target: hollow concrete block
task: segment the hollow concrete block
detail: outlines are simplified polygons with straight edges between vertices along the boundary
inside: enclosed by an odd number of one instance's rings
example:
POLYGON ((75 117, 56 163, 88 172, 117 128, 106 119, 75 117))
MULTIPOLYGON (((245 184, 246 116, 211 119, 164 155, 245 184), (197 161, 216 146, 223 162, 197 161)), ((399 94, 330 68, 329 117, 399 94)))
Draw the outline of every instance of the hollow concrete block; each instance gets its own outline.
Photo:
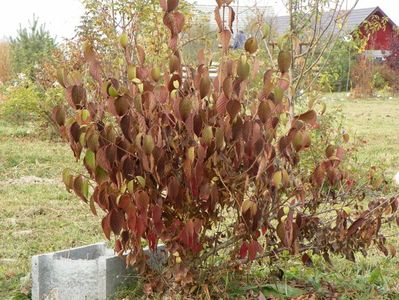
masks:
MULTIPOLYGON (((107 248, 105 243, 98 243, 90 245, 56 252, 33 256, 32 261, 32 300, 39 300, 47 299, 56 300, 68 300, 72 299, 77 300, 103 300, 107 299, 114 294, 118 286, 128 278, 133 277, 134 273, 133 268, 126 268, 124 257, 115 256, 113 250, 107 248)), ((156 252, 145 251, 149 257, 148 263, 151 268, 158 268, 165 261, 166 257, 164 246, 159 246, 156 252)))

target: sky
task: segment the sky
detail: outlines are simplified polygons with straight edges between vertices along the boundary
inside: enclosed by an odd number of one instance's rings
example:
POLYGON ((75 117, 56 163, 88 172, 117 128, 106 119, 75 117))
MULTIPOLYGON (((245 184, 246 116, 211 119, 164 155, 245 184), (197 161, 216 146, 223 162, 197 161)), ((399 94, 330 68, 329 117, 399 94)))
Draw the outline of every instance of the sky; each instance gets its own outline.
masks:
MULTIPOLYGON (((79 0, 0 0, 1 5, 0 26, 0 40, 12 36, 16 36, 19 25, 27 26, 34 15, 39 18, 39 21, 46 24, 46 28, 50 30, 51 34, 56 37, 59 42, 64 38, 72 38, 74 35, 74 29, 79 23, 80 18, 83 13, 83 7, 79 0)), ((378 6, 399 26, 399 0, 360 0, 356 8, 362 8, 378 6)), ((273 6, 274 12, 278 15, 284 15, 286 14, 282 0, 238 0, 241 5, 254 5, 252 4, 273 6)), ((214 4, 215 0, 196 0, 200 4, 214 4)), ((356 0, 347 0, 349 8, 356 0)))

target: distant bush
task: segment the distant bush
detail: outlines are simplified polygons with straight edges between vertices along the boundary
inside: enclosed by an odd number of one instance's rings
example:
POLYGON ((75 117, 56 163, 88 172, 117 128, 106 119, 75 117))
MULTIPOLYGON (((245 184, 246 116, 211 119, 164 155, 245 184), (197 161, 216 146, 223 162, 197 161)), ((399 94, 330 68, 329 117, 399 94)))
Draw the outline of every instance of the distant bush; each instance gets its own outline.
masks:
POLYGON ((327 53, 322 59, 322 64, 324 64, 324 68, 320 74, 320 77, 318 81, 318 89, 322 91, 329 92, 339 92, 344 91, 348 88, 350 88, 350 81, 348 77, 350 76, 350 67, 356 63, 356 59, 357 51, 356 51, 353 43, 345 40, 339 40, 333 48, 330 53, 327 53))
POLYGON ((373 83, 375 89, 382 89, 387 87, 391 89, 391 90, 395 92, 399 91, 399 69, 397 70, 396 70, 387 63, 382 63, 384 64, 376 64, 373 68, 374 75, 374 79, 373 83))
POLYGON ((4 98, 2 102, 0 102, 0 115, 3 120, 15 124, 35 123, 36 126, 41 127, 51 127, 52 120, 51 117, 51 111, 53 106, 63 102, 63 90, 59 87, 55 86, 50 88, 45 91, 41 90, 36 84, 29 80, 23 80, 15 85, 4 88, 4 98))
POLYGON ((387 83, 381 73, 377 71, 373 75, 373 88, 379 90, 380 90, 384 89, 387 85, 387 83))
POLYGON ((351 79, 354 89, 353 87, 352 91, 355 97, 365 97, 373 95, 373 78, 372 61, 363 56, 360 56, 355 64, 352 69, 351 74, 351 79))
POLYGON ((1 42, 0 45, 0 84, 5 82, 9 80, 11 77, 11 62, 10 49, 9 44, 5 42, 1 42))
POLYGON ((35 84, 29 81, 23 81, 15 86, 11 86, 6 89, 4 97, 5 98, 0 107, 1 118, 7 121, 13 123, 21 124, 30 121, 37 121, 39 113, 38 109, 40 100, 40 93, 35 84))
POLYGON ((374 93, 378 91, 387 89, 395 92, 399 91, 399 80, 398 78, 399 72, 392 68, 388 62, 382 62, 384 63, 373 61, 364 57, 360 57, 352 69, 351 75, 351 79, 353 87, 353 92, 355 96, 359 97, 370 96, 374 93))

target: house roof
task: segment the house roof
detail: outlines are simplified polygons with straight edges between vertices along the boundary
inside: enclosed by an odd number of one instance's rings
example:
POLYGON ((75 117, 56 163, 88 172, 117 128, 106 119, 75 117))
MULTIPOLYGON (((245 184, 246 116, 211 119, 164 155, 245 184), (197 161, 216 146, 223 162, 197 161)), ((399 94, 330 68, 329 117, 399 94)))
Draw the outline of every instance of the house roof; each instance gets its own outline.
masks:
MULTIPOLYGON (((351 33, 361 25, 361 23, 377 12, 387 18, 389 23, 396 27, 396 25, 378 6, 376 7, 354 9, 350 11, 328 11, 323 13, 320 19, 320 31, 327 27, 327 31, 332 30, 338 33, 342 27, 343 32, 348 34, 351 33), (330 24, 331 20, 337 24, 330 24), (346 18, 346 23, 342 24, 345 20, 346 18)), ((236 13, 236 19, 233 25, 233 29, 236 30, 238 20, 238 30, 245 30, 249 23, 257 17, 265 18, 263 19, 271 25, 271 30, 280 35, 281 35, 289 31, 289 16, 275 16, 273 7, 269 6, 254 6, 231 5, 236 13)), ((200 5, 196 4, 195 8, 204 13, 209 20, 211 30, 217 30, 217 25, 214 16, 215 5, 200 5)))
MULTIPOLYGON (((346 18, 343 30, 347 33, 351 33, 361 25, 361 23, 368 19, 372 15, 378 12, 388 19, 388 22, 395 26, 397 25, 378 7, 371 7, 369 8, 354 9, 350 11, 346 18)), ((289 16, 277 16, 268 20, 273 29, 279 34, 285 34, 289 29, 289 16)), ((335 12, 326 12, 322 16, 320 22, 322 28, 328 27, 328 23, 330 22, 331 18, 335 18, 338 22, 339 19, 343 20, 345 16, 345 11, 341 12, 336 12, 335 11, 336 16, 331 15, 335 12)), ((339 25, 336 29, 338 30, 339 25)))

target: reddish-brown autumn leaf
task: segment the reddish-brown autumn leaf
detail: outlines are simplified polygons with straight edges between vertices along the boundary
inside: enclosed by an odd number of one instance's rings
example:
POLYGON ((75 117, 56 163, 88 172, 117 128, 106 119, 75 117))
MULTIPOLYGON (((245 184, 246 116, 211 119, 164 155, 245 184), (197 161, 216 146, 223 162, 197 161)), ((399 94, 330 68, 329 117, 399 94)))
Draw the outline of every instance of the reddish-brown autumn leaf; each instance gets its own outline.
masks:
POLYGON ((235 13, 234 9, 230 6, 227 7, 229 11, 228 18, 228 26, 231 32, 234 33, 233 29, 233 25, 235 18, 235 13))
POLYGON ((223 28, 223 24, 222 19, 220 13, 220 6, 215 8, 214 13, 215 19, 219 29, 219 32, 222 32, 223 28))
POLYGON ((114 103, 116 112, 119 116, 121 116, 125 115, 128 111, 130 107, 130 105, 133 101, 133 99, 127 95, 123 95, 115 99, 114 103))
POLYGON ((227 52, 229 48, 231 37, 231 32, 229 30, 225 29, 221 31, 220 35, 222 47, 225 53, 226 52, 227 52))
POLYGON ((211 88, 211 82, 209 77, 208 76, 204 76, 201 78, 200 85, 200 97, 201 99, 209 95, 211 88))
POLYGON ((223 82, 223 86, 222 86, 225 97, 227 97, 229 100, 232 94, 233 88, 233 78, 229 76, 228 78, 227 76, 223 82))
POLYGON ((140 64, 140 65, 144 65, 145 61, 145 52, 143 47, 139 45, 136 46, 138 60, 140 64))
POLYGON ((170 12, 177 8, 179 4, 179 0, 167 0, 167 12, 170 12))
POLYGON ((310 125, 314 126, 316 124, 317 120, 317 114, 314 110, 310 110, 296 117, 296 119, 300 120, 309 124, 310 125))
POLYGON ((59 126, 63 126, 65 123, 66 114, 65 111, 64 107, 60 105, 53 108, 52 113, 52 118, 59 126))
POLYGON ((247 242, 243 242, 243 243, 240 248, 239 253, 240 258, 243 259, 247 256, 248 252, 248 244, 247 242))
POLYGON ((110 214, 107 214, 102 220, 102 226, 104 234, 109 241, 110 239, 111 228, 110 225, 110 214))
POLYGON ((125 223, 124 213, 122 210, 118 209, 115 209, 110 212, 110 226, 112 231, 115 235, 119 235, 123 227, 124 221, 125 223))
POLYGON ((229 100, 224 94, 220 94, 220 95, 216 102, 216 107, 217 113, 221 116, 225 114, 226 110, 227 104, 229 101, 229 100))
POLYGON ((253 260, 256 258, 257 254, 258 253, 262 253, 263 249, 257 240, 253 240, 249 243, 248 248, 248 259, 252 261, 253 260))
POLYGON ((74 122, 70 127, 70 131, 69 129, 70 135, 75 143, 78 143, 79 141, 81 131, 80 128, 79 124, 76 122, 74 122))
POLYGON ((356 233, 359 228, 363 225, 366 220, 362 217, 360 217, 360 218, 353 222, 349 228, 348 227, 347 235, 350 236, 356 233))
POLYGON ((232 119, 234 119, 236 115, 240 112, 241 108, 241 105, 239 101, 235 100, 230 100, 229 102, 228 100, 226 107, 227 111, 232 119))
POLYGON ((313 266, 313 262, 310 256, 306 253, 304 253, 301 258, 302 261, 305 266, 311 267, 313 266))
POLYGON ((139 191, 135 193, 135 200, 137 208, 142 212, 147 211, 148 206, 149 204, 149 200, 150 200, 148 195, 147 192, 143 191, 139 191))

